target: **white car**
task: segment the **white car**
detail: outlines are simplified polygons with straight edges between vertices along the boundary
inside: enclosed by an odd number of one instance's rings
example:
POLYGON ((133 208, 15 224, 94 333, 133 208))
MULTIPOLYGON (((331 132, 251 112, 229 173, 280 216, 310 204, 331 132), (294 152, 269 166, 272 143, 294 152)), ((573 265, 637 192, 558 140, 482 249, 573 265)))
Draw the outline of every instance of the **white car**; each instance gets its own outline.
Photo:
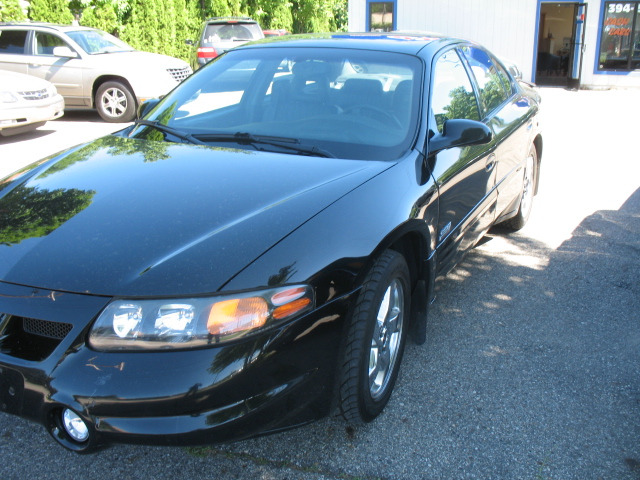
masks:
POLYGON ((65 108, 95 108, 103 119, 110 122, 128 122, 135 118, 138 105, 145 100, 165 95, 193 72, 187 63, 177 58, 153 53, 138 51, 120 40, 100 30, 77 26, 65 26, 42 23, 10 24, 0 24, 0 69, 14 71, 40 77, 53 83, 65 100, 65 108))
POLYGON ((56 119, 62 116, 64 111, 64 99, 57 91, 54 85, 47 81, 32 76, 0 70, 0 135, 7 136, 21 133, 38 128, 50 120, 56 119))

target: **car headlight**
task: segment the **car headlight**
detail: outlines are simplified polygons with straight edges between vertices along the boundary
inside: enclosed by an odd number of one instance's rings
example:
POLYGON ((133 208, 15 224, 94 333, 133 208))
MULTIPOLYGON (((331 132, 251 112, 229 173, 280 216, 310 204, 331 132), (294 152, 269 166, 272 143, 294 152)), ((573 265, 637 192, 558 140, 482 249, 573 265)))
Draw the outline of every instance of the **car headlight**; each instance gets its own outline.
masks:
POLYGON ((18 99, 12 92, 8 91, 0 91, 0 103, 14 103, 18 101, 18 99))
POLYGON ((100 314, 89 333, 89 345, 98 350, 124 350, 179 349, 212 346, 224 342, 235 340, 290 320, 314 308, 315 301, 312 288, 306 284, 234 295, 173 299, 113 300, 100 314))

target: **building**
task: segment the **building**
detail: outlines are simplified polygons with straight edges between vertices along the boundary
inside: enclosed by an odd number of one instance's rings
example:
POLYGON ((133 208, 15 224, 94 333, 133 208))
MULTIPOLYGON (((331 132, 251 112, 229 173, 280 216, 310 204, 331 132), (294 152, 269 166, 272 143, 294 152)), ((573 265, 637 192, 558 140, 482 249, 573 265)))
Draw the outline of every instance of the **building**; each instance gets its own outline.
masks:
POLYGON ((349 31, 432 31, 476 41, 486 46, 498 56, 516 64, 523 73, 524 79, 534 81, 538 84, 587 88, 628 87, 640 87, 640 0, 624 1, 586 0, 582 3, 574 2, 552 2, 540 0, 393 0, 389 1, 367 0, 349 0, 349 31))

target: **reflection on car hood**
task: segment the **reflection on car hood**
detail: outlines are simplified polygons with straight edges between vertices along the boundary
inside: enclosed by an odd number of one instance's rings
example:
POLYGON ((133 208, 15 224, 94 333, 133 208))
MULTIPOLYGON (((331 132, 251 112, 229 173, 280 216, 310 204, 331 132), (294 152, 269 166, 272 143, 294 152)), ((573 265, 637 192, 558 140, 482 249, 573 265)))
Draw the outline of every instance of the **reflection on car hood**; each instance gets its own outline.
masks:
POLYGON ((214 292, 238 272, 289 233, 328 205, 388 167, 388 163, 331 159, 127 139, 110 136, 70 151, 42 165, 11 183, 0 185, 0 279, 8 282, 56 290, 112 295, 183 295, 214 292))

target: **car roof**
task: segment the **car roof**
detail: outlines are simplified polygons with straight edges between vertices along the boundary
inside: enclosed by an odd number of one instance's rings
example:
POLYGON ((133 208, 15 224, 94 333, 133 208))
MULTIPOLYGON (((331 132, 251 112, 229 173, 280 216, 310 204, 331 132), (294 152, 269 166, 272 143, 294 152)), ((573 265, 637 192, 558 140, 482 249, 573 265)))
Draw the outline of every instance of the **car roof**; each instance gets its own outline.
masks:
POLYGON ((205 20, 205 23, 211 24, 222 23, 220 24, 231 23, 257 23, 257 21, 249 17, 212 17, 205 20))
POLYGON ((35 27, 54 30, 64 32, 70 31, 89 30, 97 30, 90 27, 82 26, 66 25, 49 23, 45 22, 1 22, 0 27, 10 26, 8 27, 31 28, 35 27))
POLYGON ((311 47, 334 48, 348 48, 416 54, 426 47, 434 47, 439 48, 444 44, 461 42, 461 40, 430 32, 379 32, 345 33, 312 34, 292 35, 266 38, 237 48, 251 48, 258 45, 262 47, 311 47))

